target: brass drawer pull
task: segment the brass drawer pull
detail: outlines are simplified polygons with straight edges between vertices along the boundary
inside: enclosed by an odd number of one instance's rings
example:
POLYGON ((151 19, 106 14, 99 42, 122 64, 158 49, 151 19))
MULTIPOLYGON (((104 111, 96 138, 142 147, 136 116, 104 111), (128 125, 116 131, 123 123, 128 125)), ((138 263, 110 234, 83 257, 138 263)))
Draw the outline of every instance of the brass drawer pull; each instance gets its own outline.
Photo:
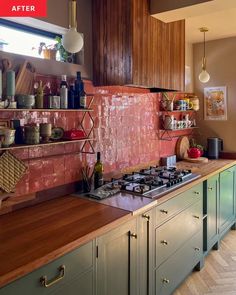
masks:
POLYGON ((208 190, 211 191, 214 189, 212 187, 208 187, 208 190))
POLYGON ((135 233, 130 233, 130 237, 133 238, 137 239, 137 234, 135 233))
POLYGON ((193 248, 196 250, 194 251, 200 251, 200 248, 198 247, 193 248))
POLYGON ((201 193, 199 191, 195 191, 194 193, 195 195, 199 195, 201 193))
POLYGON ((163 278, 162 281, 163 283, 168 284, 170 283, 170 280, 165 278, 163 278))
POLYGON ((164 245, 168 245, 168 242, 166 240, 162 240, 161 243, 162 244, 164 245))
POLYGON ((150 220, 150 216, 146 214, 143 214, 142 217, 148 220, 150 220))
POLYGON ((62 280, 65 275, 65 265, 61 265, 58 269, 59 271, 59 275, 56 277, 48 281, 47 276, 43 276, 40 278, 40 282, 42 286, 47 288, 52 286, 53 285, 57 283, 61 280, 62 280))
POLYGON ((168 211, 163 209, 161 209, 160 212, 164 214, 168 214, 168 211))
POLYGON ((196 219, 200 219, 200 216, 196 215, 192 216, 196 219))

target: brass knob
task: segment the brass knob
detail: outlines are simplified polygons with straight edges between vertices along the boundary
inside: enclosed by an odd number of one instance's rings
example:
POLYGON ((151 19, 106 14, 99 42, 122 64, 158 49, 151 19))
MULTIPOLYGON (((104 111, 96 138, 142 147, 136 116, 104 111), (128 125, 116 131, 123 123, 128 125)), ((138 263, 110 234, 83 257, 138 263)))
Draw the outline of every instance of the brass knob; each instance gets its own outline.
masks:
POLYGON ((199 191, 195 191, 194 194, 199 195, 201 193, 199 191))
POLYGON ((199 247, 195 247, 195 251, 200 251, 200 248, 199 247))
POLYGON ((166 240, 162 240, 161 243, 164 245, 168 245, 168 242, 166 240))
POLYGON ((168 284, 170 283, 170 280, 165 278, 163 278, 162 281, 163 283, 168 284))
POLYGON ((200 216, 196 215, 192 216, 197 219, 200 219, 200 216))
POLYGON ((160 212, 164 214, 168 214, 168 211, 163 209, 161 209, 160 212))
POLYGON ((143 214, 142 217, 148 220, 150 220, 150 216, 146 214, 143 214))
POLYGON ((133 238, 137 239, 137 234, 135 233, 130 233, 130 237, 133 238))

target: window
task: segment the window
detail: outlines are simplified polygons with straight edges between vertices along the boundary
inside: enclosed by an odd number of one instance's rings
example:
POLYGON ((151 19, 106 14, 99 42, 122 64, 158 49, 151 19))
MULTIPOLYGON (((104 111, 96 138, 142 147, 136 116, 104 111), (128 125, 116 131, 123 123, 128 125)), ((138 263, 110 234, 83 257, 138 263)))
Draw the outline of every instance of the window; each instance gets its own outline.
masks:
POLYGON ((21 24, 4 19, 0 19, 0 50, 3 51, 35 57, 55 59, 59 61, 64 61, 73 62, 74 57, 67 53, 62 46, 60 42, 62 35, 46 31, 21 24), (54 52, 54 56, 48 55, 45 51, 45 49, 50 49, 54 52))

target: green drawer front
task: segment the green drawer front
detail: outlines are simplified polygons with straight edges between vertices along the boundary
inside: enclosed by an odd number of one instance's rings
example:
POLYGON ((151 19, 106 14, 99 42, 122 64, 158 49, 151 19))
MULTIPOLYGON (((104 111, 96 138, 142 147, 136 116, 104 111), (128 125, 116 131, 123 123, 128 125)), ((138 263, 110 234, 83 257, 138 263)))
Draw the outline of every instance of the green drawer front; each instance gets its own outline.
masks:
POLYGON ((16 290, 21 290, 18 294, 31 295, 35 295, 39 294, 42 295, 51 293, 54 294, 61 294, 54 291, 61 288, 66 284, 70 283, 73 278, 78 276, 84 273, 88 270, 93 266, 93 242, 88 242, 90 243, 84 245, 79 248, 48 264, 19 279, 8 285, 0 290, 0 295, 10 295, 17 294, 16 290), (43 276, 47 276, 47 279, 50 280, 57 277, 59 274, 58 268, 63 265, 65 265, 65 276, 58 283, 48 288, 46 288, 40 284, 40 279, 43 276))
POLYGON ((203 195, 203 184, 201 183, 184 192, 180 194, 164 203, 156 207, 156 224, 154 225, 158 225, 169 219, 172 216, 183 210, 187 207, 202 199, 203 195))
POLYGON ((156 268, 165 261, 171 255, 187 241, 197 232, 202 229, 202 209, 203 205, 201 200, 190 207, 180 213, 170 220, 158 227, 155 232, 156 247, 155 251, 156 255, 156 268))
POLYGON ((156 270, 156 290, 155 294, 162 295, 170 295, 176 288, 185 278, 193 269, 202 258, 202 232, 200 231, 195 235, 181 248, 164 263, 161 267, 156 270))

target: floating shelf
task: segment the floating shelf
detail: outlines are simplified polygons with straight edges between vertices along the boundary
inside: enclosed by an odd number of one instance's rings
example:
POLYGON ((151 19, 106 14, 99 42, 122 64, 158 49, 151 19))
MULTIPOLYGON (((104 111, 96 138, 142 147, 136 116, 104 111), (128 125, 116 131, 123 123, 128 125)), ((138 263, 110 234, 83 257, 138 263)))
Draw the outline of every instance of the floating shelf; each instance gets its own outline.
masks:
POLYGON ((190 109, 188 110, 175 110, 171 111, 167 110, 161 110, 158 112, 163 113, 180 113, 193 112, 197 112, 197 111, 190 109))
POLYGON ((174 129, 161 129, 158 131, 164 132, 171 131, 172 132, 179 131, 190 130, 194 129, 198 129, 200 127, 188 127, 190 128, 186 128, 174 129))
POLYGON ((0 109, 0 111, 9 112, 20 112, 24 111, 29 112, 93 112, 93 109, 0 109))
POLYGON ((94 141, 96 139, 90 138, 83 138, 85 139, 69 140, 65 140, 53 141, 46 143, 42 143, 33 145, 23 144, 17 145, 13 145, 9 147, 4 148, 0 148, 0 151, 7 150, 12 150, 26 148, 32 148, 45 146, 49 146, 61 144, 77 143, 78 142, 94 141))

